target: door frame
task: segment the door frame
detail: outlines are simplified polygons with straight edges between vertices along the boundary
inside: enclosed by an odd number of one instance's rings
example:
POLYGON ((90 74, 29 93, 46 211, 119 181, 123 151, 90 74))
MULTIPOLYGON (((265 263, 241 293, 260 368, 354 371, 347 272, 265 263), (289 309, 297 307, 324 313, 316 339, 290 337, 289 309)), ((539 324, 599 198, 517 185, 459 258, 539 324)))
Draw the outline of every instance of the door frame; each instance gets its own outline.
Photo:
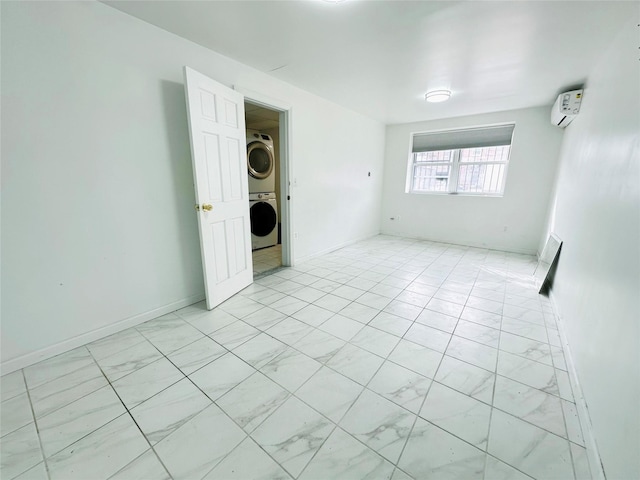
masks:
POLYGON ((290 267, 294 266, 293 220, 291 191, 292 165, 291 157, 292 147, 292 107, 287 103, 239 85, 234 85, 232 88, 245 96, 245 102, 279 112, 279 126, 280 154, 279 159, 280 173, 279 171, 281 196, 278 200, 280 203, 281 219, 282 265, 290 267))

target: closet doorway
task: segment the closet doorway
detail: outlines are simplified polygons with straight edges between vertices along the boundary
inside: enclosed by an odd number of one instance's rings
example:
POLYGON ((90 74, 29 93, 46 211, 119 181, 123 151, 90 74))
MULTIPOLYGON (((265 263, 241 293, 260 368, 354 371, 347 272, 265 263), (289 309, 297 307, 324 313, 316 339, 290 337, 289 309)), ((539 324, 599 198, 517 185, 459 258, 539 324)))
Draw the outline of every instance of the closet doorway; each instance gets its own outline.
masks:
POLYGON ((251 222, 252 252, 254 279, 283 266, 292 266, 291 230, 290 226, 289 161, 289 138, 290 109, 282 106, 278 107, 261 101, 250 94, 245 94, 245 120, 247 132, 247 161, 249 188, 249 199, 251 222))

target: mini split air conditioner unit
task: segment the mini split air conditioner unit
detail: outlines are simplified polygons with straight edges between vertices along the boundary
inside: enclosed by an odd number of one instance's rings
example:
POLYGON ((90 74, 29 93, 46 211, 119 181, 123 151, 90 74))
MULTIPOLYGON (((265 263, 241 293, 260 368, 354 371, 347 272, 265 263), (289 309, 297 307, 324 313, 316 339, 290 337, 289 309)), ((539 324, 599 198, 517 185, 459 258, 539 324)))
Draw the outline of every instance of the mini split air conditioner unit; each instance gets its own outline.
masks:
POLYGON ((582 98, 583 90, 581 89, 562 93, 558 97, 552 108, 551 115, 551 123, 564 129, 568 124, 572 122, 575 117, 579 112, 582 98))

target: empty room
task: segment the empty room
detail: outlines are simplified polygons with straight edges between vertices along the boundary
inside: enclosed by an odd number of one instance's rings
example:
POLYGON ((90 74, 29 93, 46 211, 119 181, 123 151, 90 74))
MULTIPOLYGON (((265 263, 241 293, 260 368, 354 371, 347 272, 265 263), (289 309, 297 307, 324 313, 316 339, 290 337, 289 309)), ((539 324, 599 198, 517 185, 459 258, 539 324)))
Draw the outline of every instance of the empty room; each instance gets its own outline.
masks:
POLYGON ((468 480, 630 480, 640 478, 640 3, 627 1, 393 1, 346 0, 248 1, 1 1, 1 144, 0 477, 4 480, 370 480, 453 479, 468 480))

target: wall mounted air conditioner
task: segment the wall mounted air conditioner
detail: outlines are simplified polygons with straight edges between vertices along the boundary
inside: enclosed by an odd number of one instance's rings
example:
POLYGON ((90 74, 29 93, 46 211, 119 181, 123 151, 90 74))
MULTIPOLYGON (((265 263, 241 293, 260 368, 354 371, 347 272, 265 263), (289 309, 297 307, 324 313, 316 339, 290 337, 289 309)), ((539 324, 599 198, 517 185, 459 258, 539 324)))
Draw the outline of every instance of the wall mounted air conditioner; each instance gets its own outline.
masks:
POLYGON ((558 97, 552 108, 551 115, 551 123, 564 129, 575 117, 579 113, 583 90, 581 89, 562 93, 558 97))

